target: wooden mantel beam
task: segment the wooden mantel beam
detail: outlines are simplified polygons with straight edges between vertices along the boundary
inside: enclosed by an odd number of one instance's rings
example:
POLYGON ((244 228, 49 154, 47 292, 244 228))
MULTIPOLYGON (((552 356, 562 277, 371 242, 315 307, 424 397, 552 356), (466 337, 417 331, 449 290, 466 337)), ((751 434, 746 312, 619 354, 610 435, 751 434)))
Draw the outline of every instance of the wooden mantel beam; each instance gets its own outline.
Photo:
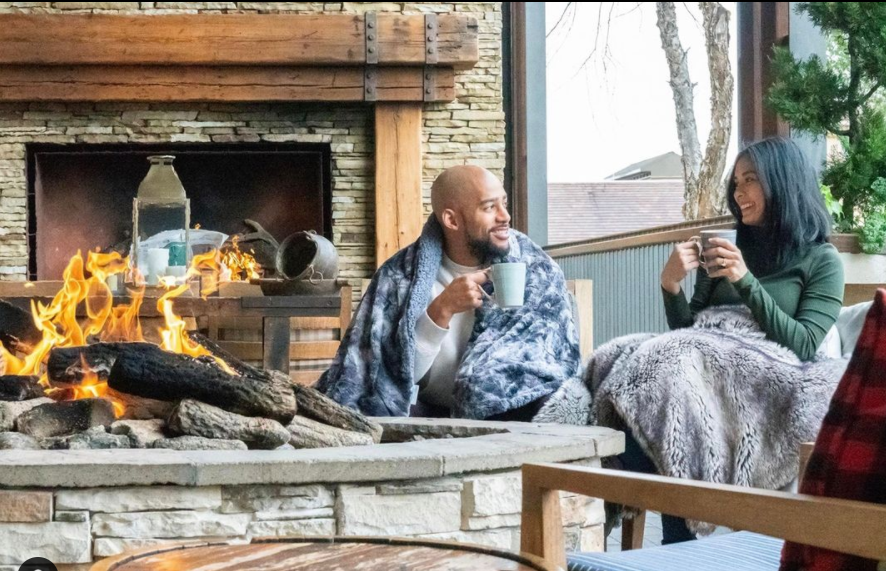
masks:
MULTIPOLYGON (((353 66, 367 63, 365 16, 341 14, 184 14, 162 15, 64 14, 1 14, 0 19, 0 65, 186 65, 353 66)), ((437 15, 436 53, 428 55, 425 15, 378 13, 376 18, 378 66, 419 66, 428 63, 461 69, 471 67, 479 61, 478 21, 473 16, 458 14, 437 15)))
MULTIPOLYGON (((0 101, 49 101, 204 102, 301 101, 361 102, 366 100, 365 70, 361 67, 203 66, 42 66, 0 65, 0 101)), ((452 101, 455 97, 454 71, 450 67, 423 71, 422 67, 385 67, 377 70, 373 101, 452 101), (434 74, 435 80, 429 94, 423 78, 428 73, 434 74)))

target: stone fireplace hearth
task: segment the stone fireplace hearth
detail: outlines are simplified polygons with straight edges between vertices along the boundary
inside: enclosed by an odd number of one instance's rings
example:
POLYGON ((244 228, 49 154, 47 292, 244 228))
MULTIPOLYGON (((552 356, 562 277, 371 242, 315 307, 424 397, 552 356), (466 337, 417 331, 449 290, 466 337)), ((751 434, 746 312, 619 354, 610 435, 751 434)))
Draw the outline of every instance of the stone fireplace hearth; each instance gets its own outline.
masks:
MULTIPOLYGON (((77 15, 321 15, 348 14, 347 22, 365 25, 364 13, 419 15, 419 24, 434 23, 433 15, 471 23, 461 32, 478 51, 464 60, 468 65, 438 64, 419 43, 420 58, 385 66, 368 61, 253 65, 243 61, 212 64, 190 61, 186 48, 179 63, 66 61, 66 56, 89 58, 88 50, 64 50, 64 41, 23 55, 6 40, 27 26, 0 26, 0 281, 23 281, 39 275, 30 255, 40 229, 30 223, 37 215, 27 196, 32 146, 247 145, 256 146, 321 145, 329 149, 329 233, 340 255, 340 275, 359 297, 361 280, 371 276, 379 262, 414 239, 429 211, 429 185, 444 168, 467 163, 485 166, 501 177, 505 164, 505 133, 502 91, 501 2, 400 3, 143 2, 139 3, 0 3, 0 16, 77 15), (246 81, 257 75, 268 81, 244 96, 252 84, 230 86, 231 77, 246 81), (39 59, 48 52, 60 57, 50 63, 39 59), (365 93, 378 81, 371 100, 365 93)), ((598 462, 600 457, 621 452, 622 442, 618 433, 589 427, 548 427, 525 424, 454 441, 449 438, 332 449, 255 451, 89 450, 0 451, 0 571, 13 571, 27 557, 37 553, 54 561, 61 571, 84 571, 97 558, 168 540, 328 533, 421 535, 515 548, 519 523, 519 464, 530 461, 598 462)), ((570 541, 589 550, 602 546, 601 505, 564 497, 570 541)), ((395 419, 385 425, 408 424, 421 437, 425 421, 395 419)), ((81 27, 73 25, 56 37, 84 41, 81 27)), ((469 430, 475 424, 443 421, 437 424, 454 431, 469 430)), ((114 45, 127 54, 139 53, 121 41, 114 45)), ((251 57, 263 57, 259 50, 242 50, 251 57)))

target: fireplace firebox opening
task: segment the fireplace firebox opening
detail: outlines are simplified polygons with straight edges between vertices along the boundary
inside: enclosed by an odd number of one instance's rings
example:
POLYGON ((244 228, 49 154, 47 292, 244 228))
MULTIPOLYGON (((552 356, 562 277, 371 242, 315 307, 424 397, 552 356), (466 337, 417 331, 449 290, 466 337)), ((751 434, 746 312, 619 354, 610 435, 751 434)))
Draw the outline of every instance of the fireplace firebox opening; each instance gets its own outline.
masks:
POLYGON ((243 220, 250 219, 258 222, 279 241, 295 231, 312 230, 332 239, 331 196, 331 145, 316 143, 220 143, 172 144, 33 144, 27 145, 29 280, 59 280, 67 263, 76 251, 122 249, 131 241, 133 198, 149 167, 148 155, 175 155, 174 166, 191 201, 191 223, 205 229, 231 234, 244 231, 243 220))

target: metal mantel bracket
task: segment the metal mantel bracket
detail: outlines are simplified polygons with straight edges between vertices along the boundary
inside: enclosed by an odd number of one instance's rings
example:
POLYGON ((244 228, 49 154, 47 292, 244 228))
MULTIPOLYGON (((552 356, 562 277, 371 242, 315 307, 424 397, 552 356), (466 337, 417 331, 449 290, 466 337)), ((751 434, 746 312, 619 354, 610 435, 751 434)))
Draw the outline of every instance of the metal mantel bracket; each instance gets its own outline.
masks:
POLYGON ((377 12, 370 11, 365 13, 364 18, 365 54, 364 81, 364 92, 363 90, 364 101, 376 101, 378 98, 378 63, 379 59, 378 48, 378 27, 377 12))

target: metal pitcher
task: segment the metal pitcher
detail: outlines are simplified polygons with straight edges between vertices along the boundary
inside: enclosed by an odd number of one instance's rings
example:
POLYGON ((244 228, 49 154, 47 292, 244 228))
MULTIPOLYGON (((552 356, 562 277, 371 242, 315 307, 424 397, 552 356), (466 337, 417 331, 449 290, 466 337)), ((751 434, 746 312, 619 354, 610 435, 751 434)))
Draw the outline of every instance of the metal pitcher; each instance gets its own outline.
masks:
POLYGON ((311 230, 311 231, 293 233, 281 242, 275 257, 275 266, 278 274, 289 280, 306 280, 316 285, 322 280, 335 280, 338 275, 338 255, 335 246, 324 237, 311 230))

